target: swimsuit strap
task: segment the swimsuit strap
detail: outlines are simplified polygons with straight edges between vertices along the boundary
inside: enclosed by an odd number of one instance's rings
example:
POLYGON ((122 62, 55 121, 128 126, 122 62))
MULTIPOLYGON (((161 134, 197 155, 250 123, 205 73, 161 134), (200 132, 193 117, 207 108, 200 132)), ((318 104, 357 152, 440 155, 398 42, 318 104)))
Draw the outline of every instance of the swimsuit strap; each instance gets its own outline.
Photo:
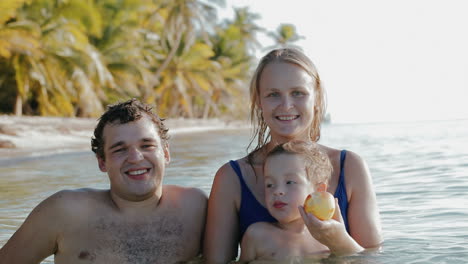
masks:
POLYGON ((347 215, 348 209, 347 193, 346 189, 345 180, 344 165, 346 157, 346 150, 342 150, 340 153, 340 172, 338 185, 334 196, 338 198, 340 200, 338 201, 341 211, 341 212, 347 232, 349 233, 349 224, 347 215))
POLYGON ((339 184, 343 184, 344 182, 344 164, 346 157, 346 150, 342 150, 340 153, 340 169, 339 184))
POLYGON ((239 178, 241 190, 241 199, 239 211, 239 226, 241 235, 241 239, 249 226, 254 223, 259 222, 276 222, 276 220, 260 202, 256 198, 247 185, 242 175, 238 162, 230 160, 230 164, 231 166, 239 178))
POLYGON ((239 165, 237 161, 230 160, 229 162, 231 166, 237 175, 240 181, 242 188, 243 189, 247 188, 248 189, 246 184, 242 176, 242 173, 239 165))

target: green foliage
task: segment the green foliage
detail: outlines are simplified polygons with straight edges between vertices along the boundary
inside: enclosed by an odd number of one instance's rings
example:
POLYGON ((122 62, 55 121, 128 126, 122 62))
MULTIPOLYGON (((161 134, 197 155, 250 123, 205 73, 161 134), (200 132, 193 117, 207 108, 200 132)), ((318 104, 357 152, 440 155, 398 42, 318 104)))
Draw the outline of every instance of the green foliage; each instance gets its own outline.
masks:
POLYGON ((304 39, 304 37, 299 35, 296 30, 295 26, 292 24, 280 24, 276 30, 276 31, 272 32, 268 32, 268 36, 272 38, 273 39, 275 43, 272 47, 268 47, 267 49, 282 47, 290 46, 294 46, 294 43, 302 39, 304 39))
POLYGON ((217 21, 216 5, 223 5, 225 1, 176 0, 1 0, 0 5, 0 88, 1 112, 7 113, 67 116, 96 116, 102 113, 105 105, 134 97, 157 106, 159 112, 165 117, 217 117, 224 115, 246 118, 245 100, 248 96, 248 81, 253 65, 255 50, 260 47, 255 35, 264 30, 254 23, 260 17, 245 8, 235 9, 234 20, 217 21))
POLYGON ((18 9, 19 8, 25 3, 28 3, 32 1, 30 0, 2 0, 0 11, 0 24, 3 24, 10 19, 15 17, 18 9))

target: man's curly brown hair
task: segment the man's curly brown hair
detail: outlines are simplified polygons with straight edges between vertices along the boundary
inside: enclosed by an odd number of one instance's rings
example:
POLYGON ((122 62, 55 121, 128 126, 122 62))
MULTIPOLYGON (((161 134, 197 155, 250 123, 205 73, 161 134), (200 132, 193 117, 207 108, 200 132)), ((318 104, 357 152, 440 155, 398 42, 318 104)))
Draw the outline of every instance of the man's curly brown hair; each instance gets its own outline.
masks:
POLYGON ((108 124, 126 124, 126 123, 139 120, 145 113, 152 120, 158 130, 158 133, 162 141, 163 145, 167 145, 169 138, 168 129, 164 124, 164 119, 161 118, 153 111, 151 106, 145 104, 134 98, 127 101, 108 106, 107 111, 98 119, 99 121, 94 131, 94 135, 91 140, 91 150, 101 159, 105 160, 104 149, 104 142, 103 133, 104 127, 108 124))

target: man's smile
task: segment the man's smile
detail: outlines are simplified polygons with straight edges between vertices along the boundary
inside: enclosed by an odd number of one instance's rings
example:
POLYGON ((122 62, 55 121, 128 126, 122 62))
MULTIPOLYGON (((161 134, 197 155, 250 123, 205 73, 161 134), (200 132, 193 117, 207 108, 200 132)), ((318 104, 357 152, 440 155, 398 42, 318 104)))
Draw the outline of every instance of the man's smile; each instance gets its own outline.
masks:
POLYGON ((136 180, 141 180, 145 179, 147 174, 151 171, 150 170, 149 168, 139 168, 137 169, 131 169, 125 172, 126 176, 127 174, 129 178, 136 180))

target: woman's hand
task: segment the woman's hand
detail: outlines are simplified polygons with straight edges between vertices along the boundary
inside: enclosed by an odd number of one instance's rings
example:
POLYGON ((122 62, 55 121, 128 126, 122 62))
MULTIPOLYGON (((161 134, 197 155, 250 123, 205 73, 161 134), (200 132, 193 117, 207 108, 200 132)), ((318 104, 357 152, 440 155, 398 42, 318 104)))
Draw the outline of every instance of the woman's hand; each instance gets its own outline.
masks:
POLYGON ((338 203, 337 197, 335 199, 335 212, 332 218, 333 219, 322 221, 310 213, 306 213, 302 206, 299 207, 299 211, 310 233, 315 239, 329 248, 332 254, 340 255, 347 254, 353 254, 364 250, 347 232, 344 223, 338 203))

